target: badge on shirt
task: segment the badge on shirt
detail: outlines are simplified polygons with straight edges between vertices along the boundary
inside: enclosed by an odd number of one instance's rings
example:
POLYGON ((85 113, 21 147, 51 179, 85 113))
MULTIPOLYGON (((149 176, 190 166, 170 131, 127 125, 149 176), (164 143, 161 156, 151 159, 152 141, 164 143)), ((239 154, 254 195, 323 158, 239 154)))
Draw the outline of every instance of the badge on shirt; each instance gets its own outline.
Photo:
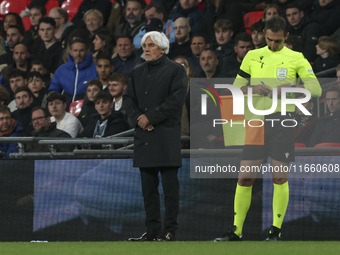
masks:
POLYGON ((281 81, 285 80, 287 76, 287 69, 285 68, 277 68, 277 78, 281 81))

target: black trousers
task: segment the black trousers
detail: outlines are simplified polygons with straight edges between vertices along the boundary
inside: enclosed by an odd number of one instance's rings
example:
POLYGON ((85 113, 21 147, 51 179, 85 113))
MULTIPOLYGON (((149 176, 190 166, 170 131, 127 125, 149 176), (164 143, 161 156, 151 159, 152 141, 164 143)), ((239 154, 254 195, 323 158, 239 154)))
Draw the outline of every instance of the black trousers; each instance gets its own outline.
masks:
POLYGON ((168 232, 175 233, 178 225, 177 220, 179 209, 179 184, 177 175, 178 173, 178 167, 159 167, 155 168, 140 168, 142 187, 146 217, 145 223, 147 228, 147 232, 149 236, 155 237, 168 232), (163 228, 162 227, 160 207, 160 198, 158 189, 159 183, 159 179, 158 175, 160 171, 164 195, 164 202, 165 210, 163 228))

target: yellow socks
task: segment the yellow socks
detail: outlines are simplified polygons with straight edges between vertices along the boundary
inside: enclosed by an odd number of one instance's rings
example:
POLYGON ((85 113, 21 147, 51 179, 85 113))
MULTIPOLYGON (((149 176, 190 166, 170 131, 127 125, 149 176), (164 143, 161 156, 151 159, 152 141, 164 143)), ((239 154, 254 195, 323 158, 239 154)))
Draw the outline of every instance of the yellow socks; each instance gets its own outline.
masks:
POLYGON ((236 227, 236 229, 234 233, 238 236, 241 236, 242 234, 243 225, 248 211, 250 207, 252 196, 252 186, 248 187, 237 184, 234 201, 234 224, 236 227))
POLYGON ((277 228, 281 229, 282 223, 285 215, 289 200, 289 189, 288 182, 287 182, 283 184, 274 184, 273 201, 272 206, 273 204, 273 226, 277 227, 277 228))

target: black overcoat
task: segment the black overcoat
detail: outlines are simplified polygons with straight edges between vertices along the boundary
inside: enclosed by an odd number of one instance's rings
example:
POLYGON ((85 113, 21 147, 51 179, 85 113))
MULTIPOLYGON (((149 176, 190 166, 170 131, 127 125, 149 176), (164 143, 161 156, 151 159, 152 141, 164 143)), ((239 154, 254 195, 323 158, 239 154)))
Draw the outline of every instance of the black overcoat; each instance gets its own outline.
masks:
POLYGON ((165 54, 162 57, 154 61, 149 61, 141 64, 133 69, 131 77, 129 81, 127 92, 127 98, 129 99, 128 114, 135 123, 134 146, 134 167, 148 167, 181 166, 181 143, 180 139, 181 133, 181 113, 187 91, 187 77, 183 66, 171 60, 165 54), (142 114, 146 115, 150 122, 154 127, 154 131, 146 131, 140 128, 137 124, 137 119, 142 114))

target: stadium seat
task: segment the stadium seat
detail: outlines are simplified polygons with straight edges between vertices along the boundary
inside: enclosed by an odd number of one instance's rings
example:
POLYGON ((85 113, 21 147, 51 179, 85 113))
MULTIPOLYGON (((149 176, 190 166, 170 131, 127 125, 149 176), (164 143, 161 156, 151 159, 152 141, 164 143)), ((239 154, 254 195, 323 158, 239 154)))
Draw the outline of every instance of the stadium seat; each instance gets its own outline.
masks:
POLYGON ((64 1, 61 7, 62 8, 66 10, 69 16, 69 21, 71 21, 76 14, 79 8, 79 7, 83 0, 68 0, 64 1))
POLYGON ((246 13, 243 17, 244 25, 247 33, 250 34, 251 34, 251 32, 250 28, 253 24, 257 22, 262 18, 263 12, 264 11, 253 11, 255 12, 250 12, 246 13))
POLYGON ((9 12, 14 12, 20 14, 21 11, 25 9, 29 4, 32 1, 30 0, 5 0, 1 2, 0 7, 0 15, 3 16, 9 12))
POLYGON ((78 116, 81 111, 84 101, 85 100, 78 100, 76 101, 75 101, 71 103, 69 108, 69 112, 75 116, 76 117, 78 116))
POLYGON ((56 7, 60 7, 60 5, 58 1, 56 0, 50 0, 44 5, 46 6, 44 6, 46 10, 46 14, 48 15, 51 9, 56 7))
POLYGON ((316 148, 329 147, 340 147, 340 143, 320 143, 318 145, 317 143, 314 147, 316 148))
POLYGON ((301 143, 295 143, 295 148, 304 148, 307 146, 305 144, 301 143))
POLYGON ((25 31, 30 29, 31 25, 30 18, 28 17, 23 17, 22 20, 24 25, 25 31))

